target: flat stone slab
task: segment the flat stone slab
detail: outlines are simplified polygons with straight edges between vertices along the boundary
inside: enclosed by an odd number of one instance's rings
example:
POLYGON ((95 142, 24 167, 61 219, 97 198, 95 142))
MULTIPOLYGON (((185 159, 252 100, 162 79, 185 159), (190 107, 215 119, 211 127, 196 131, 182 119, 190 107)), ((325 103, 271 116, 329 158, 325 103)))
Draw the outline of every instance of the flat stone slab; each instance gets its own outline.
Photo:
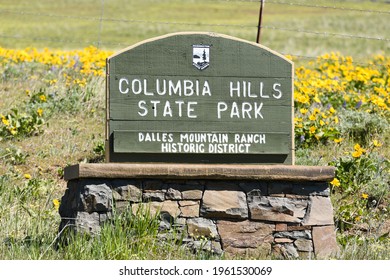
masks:
POLYGON ((320 181, 329 182, 335 177, 335 168, 330 166, 310 166, 288 165, 266 165, 234 164, 192 164, 136 163, 86 163, 66 167, 64 173, 64 179, 67 181, 75 179, 88 178, 148 178, 171 179, 190 179, 243 180, 277 180, 300 181, 320 181))

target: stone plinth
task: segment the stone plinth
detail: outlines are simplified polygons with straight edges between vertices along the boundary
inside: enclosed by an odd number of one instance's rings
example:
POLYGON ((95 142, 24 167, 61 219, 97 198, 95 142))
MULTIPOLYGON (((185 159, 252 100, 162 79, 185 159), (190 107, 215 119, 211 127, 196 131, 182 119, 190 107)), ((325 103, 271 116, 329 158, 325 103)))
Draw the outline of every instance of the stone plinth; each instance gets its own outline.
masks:
POLYGON ((68 182, 68 187, 62 199, 60 209, 61 220, 60 230, 69 225, 75 232, 88 232, 92 234, 99 232, 101 225, 112 217, 112 212, 129 211, 136 213, 141 204, 150 208, 150 213, 160 213, 161 221, 161 231, 167 231, 174 225, 183 224, 187 237, 183 239, 194 245, 207 238, 213 252, 254 257, 271 256, 275 258, 327 258, 337 253, 337 247, 332 207, 328 182, 334 179, 334 167, 289 166, 285 165, 223 165, 191 164, 108 164, 83 164, 67 167, 65 171, 65 178, 68 182))

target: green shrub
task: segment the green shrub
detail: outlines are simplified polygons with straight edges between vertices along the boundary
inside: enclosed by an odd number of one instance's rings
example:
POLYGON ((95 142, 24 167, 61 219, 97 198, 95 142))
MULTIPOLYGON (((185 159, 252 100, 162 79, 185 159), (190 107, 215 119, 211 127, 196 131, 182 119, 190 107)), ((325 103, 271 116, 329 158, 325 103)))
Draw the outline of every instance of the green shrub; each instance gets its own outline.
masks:
POLYGON ((389 128, 389 123, 386 118, 382 117, 378 114, 374 114, 359 110, 340 110, 340 130, 341 134, 352 139, 352 141, 365 145, 369 142, 373 135, 379 134, 383 132, 389 128))

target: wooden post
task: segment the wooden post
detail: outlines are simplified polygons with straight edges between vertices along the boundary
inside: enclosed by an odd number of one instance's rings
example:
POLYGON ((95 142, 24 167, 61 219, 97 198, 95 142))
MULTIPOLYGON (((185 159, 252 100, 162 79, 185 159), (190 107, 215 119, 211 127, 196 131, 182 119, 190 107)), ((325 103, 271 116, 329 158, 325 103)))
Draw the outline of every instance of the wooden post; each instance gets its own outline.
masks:
POLYGON ((265 0, 261 0, 260 3, 259 20, 258 25, 258 29, 256 42, 259 43, 260 43, 261 29, 262 21, 262 17, 264 5, 265 0))

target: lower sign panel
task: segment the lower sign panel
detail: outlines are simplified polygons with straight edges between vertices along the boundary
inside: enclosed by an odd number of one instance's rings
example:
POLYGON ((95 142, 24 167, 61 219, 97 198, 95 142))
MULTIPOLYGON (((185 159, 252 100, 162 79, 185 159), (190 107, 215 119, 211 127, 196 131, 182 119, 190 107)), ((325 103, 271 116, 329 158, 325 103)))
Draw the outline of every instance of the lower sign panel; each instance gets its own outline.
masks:
POLYGON ((170 154, 229 154, 233 155, 242 154, 240 155, 262 154, 285 155, 289 154, 289 147, 290 135, 285 133, 270 133, 252 132, 248 133, 236 132, 238 133, 230 132, 157 132, 122 131, 113 131, 113 153, 148 153, 159 154, 163 153, 170 154))

